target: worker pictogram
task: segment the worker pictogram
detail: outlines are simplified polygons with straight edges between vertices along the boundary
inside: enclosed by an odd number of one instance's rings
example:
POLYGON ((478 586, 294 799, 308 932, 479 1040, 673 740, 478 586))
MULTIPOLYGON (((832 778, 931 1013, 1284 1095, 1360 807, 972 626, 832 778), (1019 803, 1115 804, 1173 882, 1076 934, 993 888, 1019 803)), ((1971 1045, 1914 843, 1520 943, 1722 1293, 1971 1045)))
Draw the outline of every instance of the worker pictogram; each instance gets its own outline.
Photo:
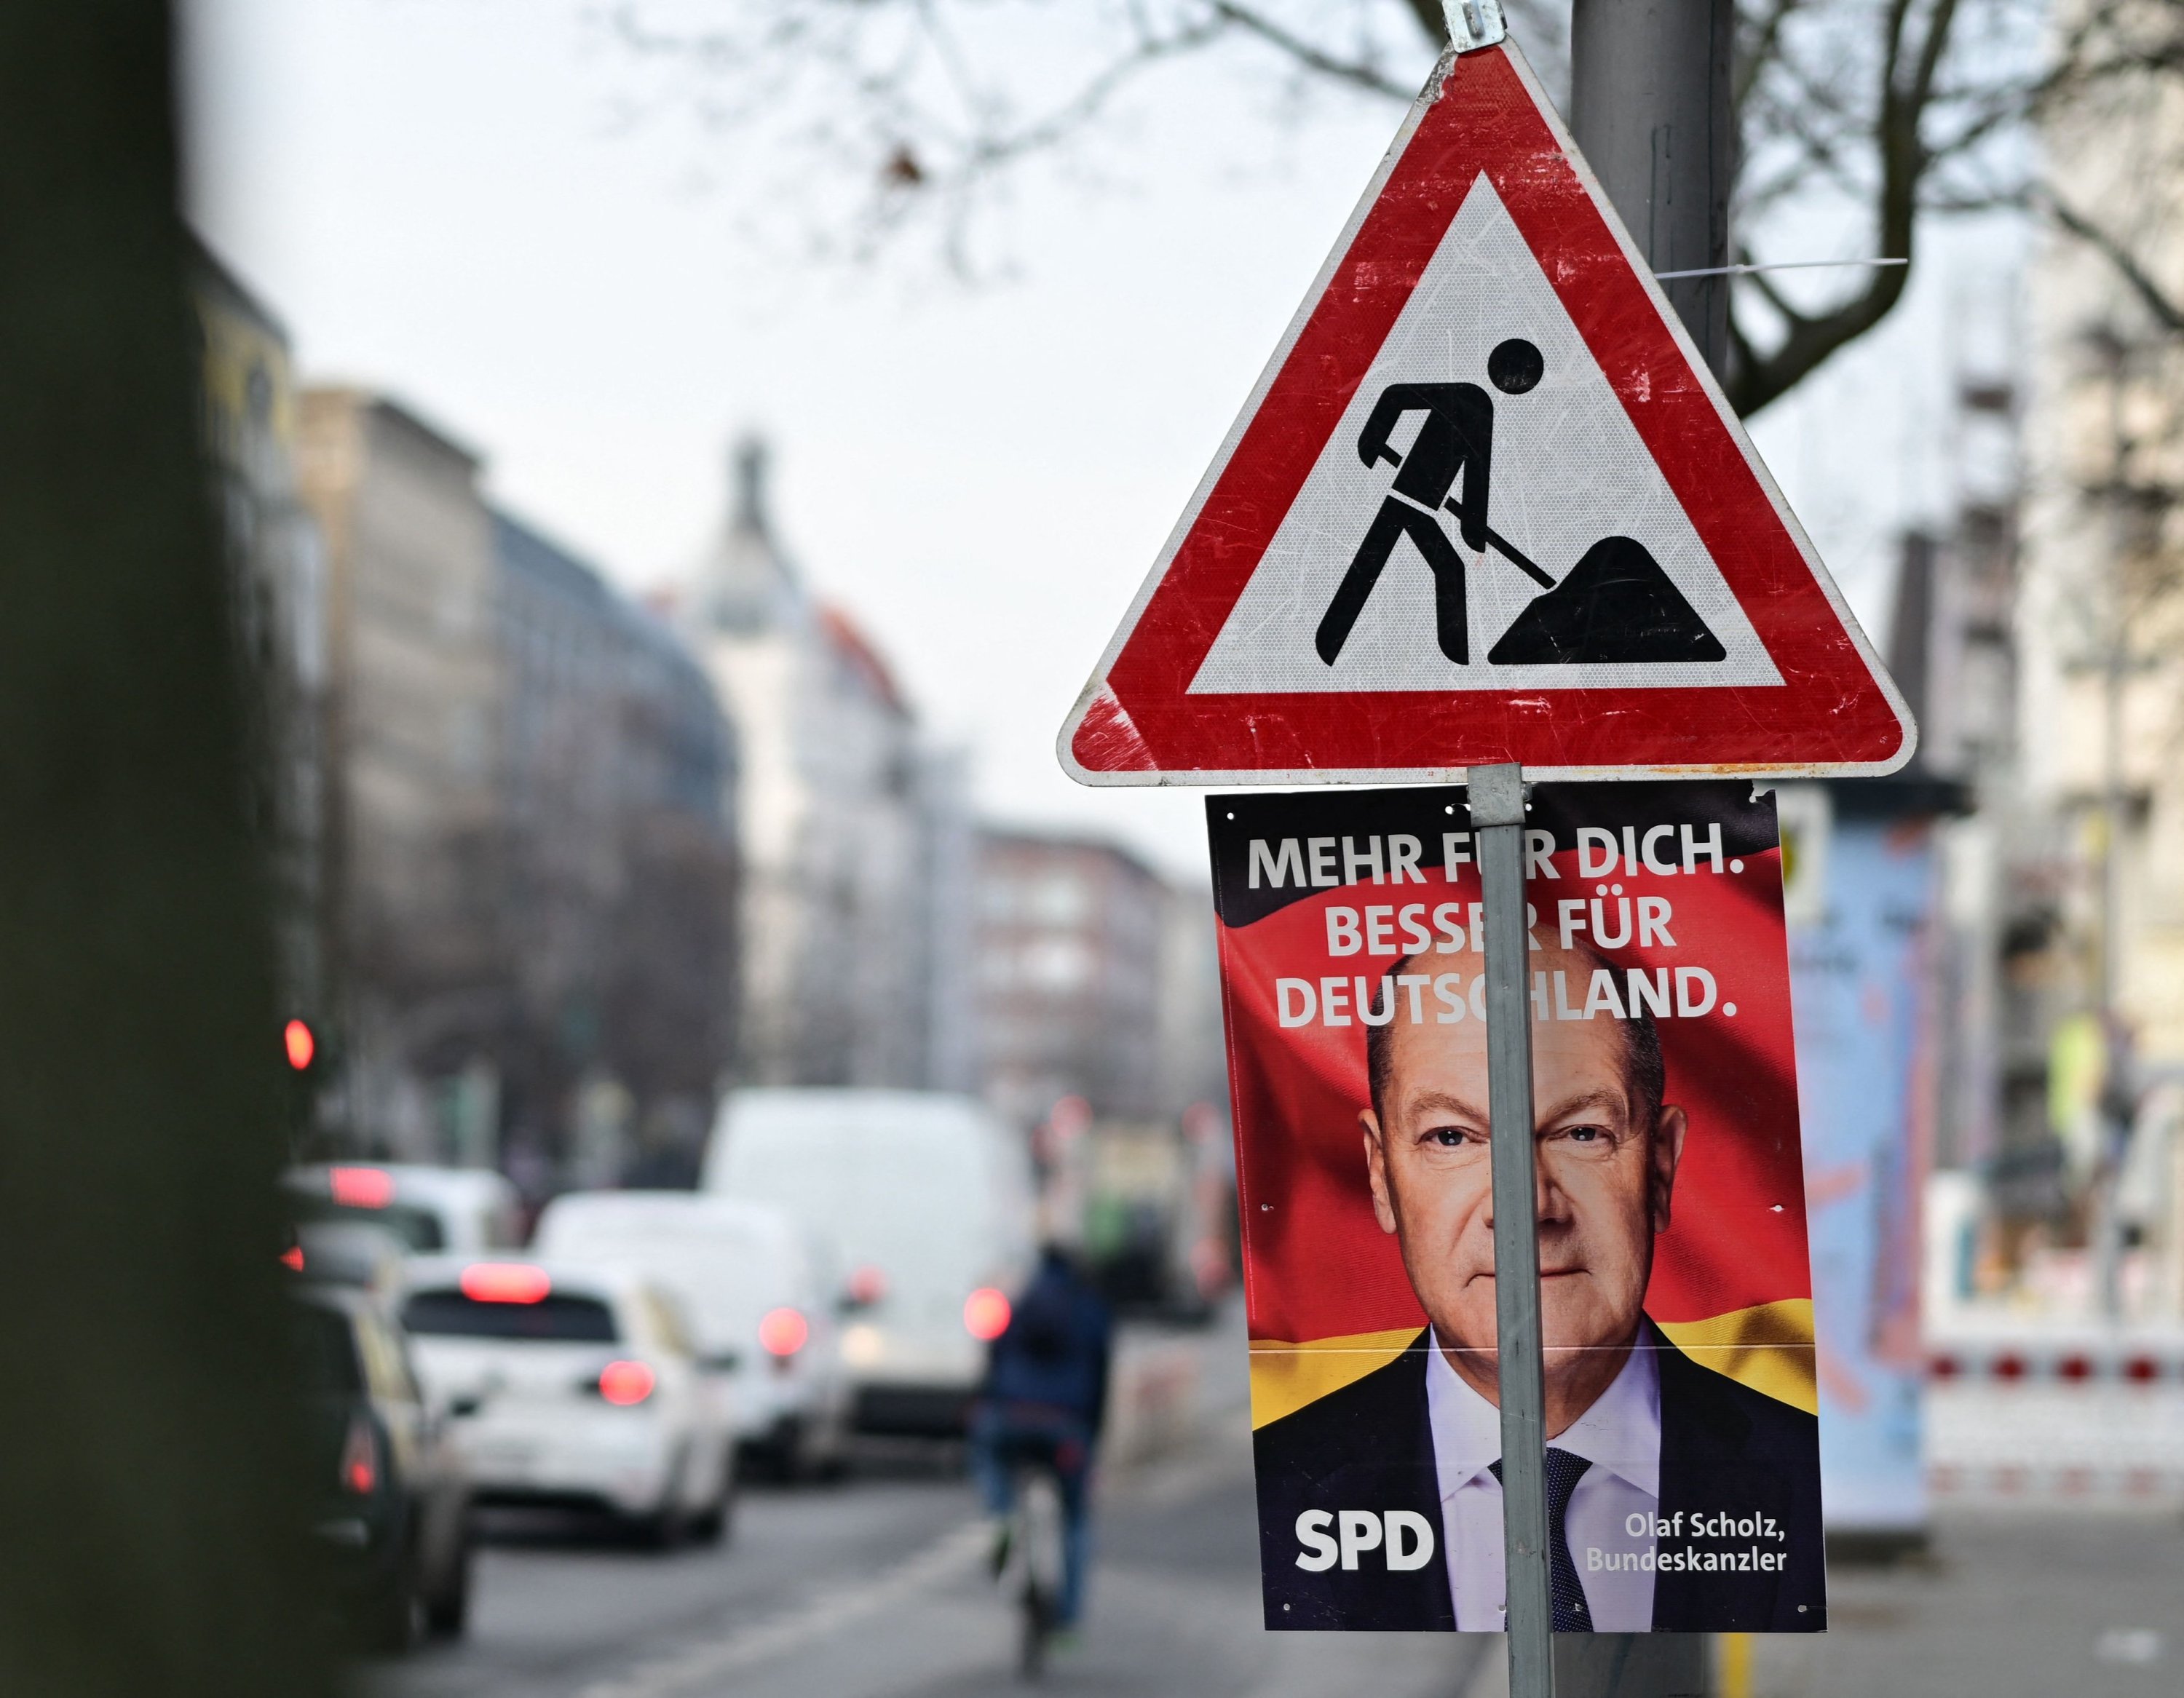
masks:
MULTIPOLYGON (((1502 665, 1723 660, 1724 648, 1642 543, 1626 537, 1608 537, 1594 544, 1560 582, 1490 526, 1495 401, 1479 385, 1402 383, 1383 390, 1358 444, 1359 459, 1368 469, 1383 460, 1398 469, 1393 483, 1318 626, 1314 644, 1323 661, 1334 665, 1398 543, 1407 537, 1433 573, 1435 641, 1443 656, 1459 665, 1470 660, 1464 562, 1445 533, 1437 509, 1445 509, 1458 521, 1462 546, 1476 553, 1490 548, 1546 592, 1526 607, 1489 652, 1489 661, 1502 665), (1390 446, 1394 427, 1412 410, 1427 415, 1407 454, 1390 446), (1461 474, 1462 491, 1450 494, 1461 474)), ((1539 349, 1529 341, 1513 337, 1496 346, 1486 364, 1492 387, 1509 396, 1526 395, 1539 384, 1545 367, 1539 349)))

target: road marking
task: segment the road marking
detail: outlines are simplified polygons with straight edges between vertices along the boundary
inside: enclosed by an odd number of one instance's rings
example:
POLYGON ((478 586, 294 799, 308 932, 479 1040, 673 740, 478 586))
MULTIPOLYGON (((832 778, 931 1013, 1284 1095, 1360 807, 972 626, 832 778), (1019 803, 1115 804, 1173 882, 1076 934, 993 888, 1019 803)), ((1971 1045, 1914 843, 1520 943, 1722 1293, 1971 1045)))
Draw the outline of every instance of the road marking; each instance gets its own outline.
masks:
POLYGON ((975 1567, 991 1537, 989 1523, 976 1520, 960 1524, 894 1567, 865 1582, 822 1592, 800 1607, 640 1664, 627 1673, 584 1688, 579 1698, 671 1698, 757 1664, 794 1651, 833 1635, 851 1622, 910 1599, 975 1567))

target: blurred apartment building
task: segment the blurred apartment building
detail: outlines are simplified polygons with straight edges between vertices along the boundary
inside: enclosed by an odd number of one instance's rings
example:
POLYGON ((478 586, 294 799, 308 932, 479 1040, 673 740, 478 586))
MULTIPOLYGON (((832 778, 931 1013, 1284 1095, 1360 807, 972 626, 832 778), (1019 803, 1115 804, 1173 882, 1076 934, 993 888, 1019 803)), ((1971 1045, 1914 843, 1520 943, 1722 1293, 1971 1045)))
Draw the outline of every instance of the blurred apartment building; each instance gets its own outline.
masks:
POLYGON ((666 632, 604 584, 596 571, 486 504, 477 456, 392 399, 351 387, 304 392, 299 428, 301 485, 326 542, 327 682, 324 732, 328 891, 323 928, 342 999, 334 1137, 345 1145, 416 1159, 503 1166, 539 1190, 574 1172, 607 1177, 662 1117, 701 1126, 713 1076, 727 1053, 733 1004, 733 743, 703 676, 666 632))
POLYGON ((2099 1240, 2103 1218, 2167 1266, 2160 1302, 2172 1315, 2184 1310, 2184 1191, 2175 1168, 2184 1150, 2184 348, 2174 317, 2184 298, 2184 114, 2157 74, 2122 74, 2086 101, 2053 114, 2045 129, 2053 181, 2069 185, 2073 214, 2135 257, 2143 288, 2094 243, 2056 233, 2042 244, 2032 273, 2025 448, 2028 494, 2020 604, 2022 799, 2026 838, 2014 971, 2037 991, 2046 1053, 2046 1115, 2064 1183, 2086 1219, 2064 1223, 2099 1240))
POLYGON ((727 520, 699 565, 686 626, 738 730, 742 757, 738 824, 742 856, 740 1038, 734 1077, 757 1084, 968 1088, 974 1081, 967 942, 970 842, 960 762, 928 747, 885 660, 846 615, 814 595, 778 541, 768 507, 766 449, 753 440, 737 448, 727 520))
POLYGON ((2019 669, 2015 623, 2022 476, 2010 313, 2002 301, 1981 315, 1996 346, 1956 348, 1952 411, 1943 426, 1950 482, 1947 523, 1902 537, 1886 660, 1919 726, 1919 745, 1911 765, 1892 782, 1901 805, 1929 821, 1935 866, 1927 935, 1916 956, 1930 979, 1925 1002, 1930 1020, 1931 1159, 1942 1166, 2008 1165, 2012 1152, 2039 1138, 2042 1062, 2025 1035, 2041 1019, 2004 964, 2022 933, 2020 875, 2027 833, 2019 780, 2019 669))
POLYGON ((493 515, 504 688, 501 726, 506 866, 502 902, 512 921, 512 1075, 525 1083, 535 1121, 570 1102, 562 1176, 579 1186, 615 1183, 633 1162, 694 1153, 710 1121, 712 1092, 734 1053, 736 749, 703 668, 661 621, 610 587, 598 571, 515 519, 493 515))
POLYGON ((326 942, 342 987, 346 1136, 415 1159, 477 1156, 493 1147, 497 1133, 499 1049, 506 1017, 498 898, 502 877, 495 778, 499 670, 495 641, 491 530, 473 454, 393 402, 354 389, 313 389, 302 396, 298 456, 303 488, 326 542, 329 686, 325 730, 330 877, 326 942))
MULTIPOLYGON (((2143 1062, 2184 1068, 2184 341, 2157 320, 2109 259, 2081 242, 2056 240, 2044 248, 2033 276, 2036 393, 2027 415, 2030 485, 2023 615, 2025 795, 2049 821, 2059 952, 2053 965, 2082 1004, 2110 999, 2133 1030, 2143 1062)), ((2109 110, 2098 137, 2066 122, 2051 127, 2059 179, 2071 181, 2078 210, 2105 228, 2129 233, 2176 298, 2184 298, 2184 124, 2171 101, 2109 110)))
POLYGON ((295 466, 297 403, 288 342, 280 323, 209 252, 197 251, 192 300, 200 342, 201 427, 232 575, 239 653, 253 679, 251 805, 275 897, 276 989, 283 1018, 301 1017, 316 1028, 325 1018, 326 986, 319 921, 324 888, 325 831, 321 743, 326 659, 324 636, 324 562, 319 532, 299 498, 295 466))
POLYGON ((812 593, 775 535, 762 444, 738 448, 729 512, 677 626, 632 603, 587 563, 484 498, 480 455, 408 407, 363 387, 294 389, 277 324, 209 259, 200 288, 207 434, 235 555, 242 643, 263 686, 261 815, 279 888, 284 1012, 304 1016, 320 1037, 318 1140, 332 1150, 505 1168, 535 1194, 560 1185, 685 1179, 719 1088, 735 1082, 983 1090, 1028 1129, 1066 1095, 1084 1096, 1103 1116, 1167 1116, 1225 1095, 1210 906, 1105 843, 977 829, 961 757, 929 743, 883 656, 850 619, 812 593))
POLYGON ((2155 80, 2120 72, 2086 103, 2052 109, 2045 123, 2051 181, 2069 186, 2071 215, 2135 258, 2144 275, 2135 282, 2099 245, 2052 229, 2036 252, 2021 315, 2005 345, 1964 361, 1955 418, 1946 428, 1958 474, 1958 520, 1906 554, 1891 663, 1921 715, 1920 769, 1962 786, 1960 811, 1942 831, 1936 1155, 1977 1176, 1975 1210, 1959 1222, 1958 1295, 2011 1292, 2017 1304, 2184 1310, 2184 349, 2148 288, 2184 301, 2184 119, 2155 80), (2136 1244, 2136 1296, 2120 1266, 2136 1244))
POLYGON ((1044 1120, 1061 1098, 1079 1096, 1100 1118, 1173 1117, 1195 1102, 1225 1100, 1218 988, 1210 899, 1175 889, 1134 855, 1097 838, 989 828, 978 835, 975 944, 983 1088, 991 1104, 1027 1129, 1044 1120))

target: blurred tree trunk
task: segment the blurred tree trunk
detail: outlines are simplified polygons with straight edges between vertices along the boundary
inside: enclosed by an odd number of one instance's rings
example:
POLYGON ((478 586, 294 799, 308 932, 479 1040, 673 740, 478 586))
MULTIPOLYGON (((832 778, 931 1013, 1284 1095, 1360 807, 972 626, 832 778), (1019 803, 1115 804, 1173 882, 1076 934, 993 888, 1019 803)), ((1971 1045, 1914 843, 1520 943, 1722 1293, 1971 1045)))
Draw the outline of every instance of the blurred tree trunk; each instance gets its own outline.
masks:
POLYGON ((223 572, 196 446, 176 170, 170 20, 163 0, 13 0, 0 9, 0 1690, 29 1698, 311 1698, 332 1684, 315 1653, 276 1275, 277 1056, 265 897, 243 813, 243 734, 223 572))

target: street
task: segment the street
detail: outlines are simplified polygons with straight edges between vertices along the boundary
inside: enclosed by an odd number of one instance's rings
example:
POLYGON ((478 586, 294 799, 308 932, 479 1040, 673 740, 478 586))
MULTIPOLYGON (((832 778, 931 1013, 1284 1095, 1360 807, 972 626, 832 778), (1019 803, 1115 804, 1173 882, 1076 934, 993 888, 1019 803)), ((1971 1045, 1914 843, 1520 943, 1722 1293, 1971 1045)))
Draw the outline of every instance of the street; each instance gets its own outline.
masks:
POLYGON ((2184 1577, 2184 1525, 2173 1512, 2048 1509, 1956 1510, 1939 1516, 1933 1548, 1925 1560, 1882 1568, 1830 1565, 1830 1632, 1806 1639, 1776 1637, 1752 1640, 1752 1681, 1740 1698, 2119 1698, 2177 1691, 2184 1635, 2179 1632, 2180 1577, 2184 1577))
MULTIPOLYGON (((504 1517, 479 1557, 472 1627, 465 1640, 374 1667, 370 1698, 970 1698, 1013 1692, 1011 1619, 983 1572, 986 1528, 972 1488, 943 1454, 868 1448, 852 1478, 833 1485, 746 1488, 727 1545, 660 1553, 610 1541, 581 1523, 504 1517)), ((1954 1505, 1939 1511, 1930 1552, 1892 1567, 1830 1565, 1831 1631, 1822 1636, 1753 1639, 1742 1683, 1724 1680, 1724 1698, 2122 1698, 2174 1690, 2184 1639, 2176 1633, 2184 1522, 2170 1511, 1954 1505)), ((1103 1481, 1096 1576, 1083 1643, 1060 1656, 1045 1684, 1061 1693, 1296 1698, 1352 1687, 1384 1698, 1493 1698, 1505 1689, 1501 1640, 1487 1636, 1266 1634, 1260 1628, 1240 1340, 1233 1324, 1159 1342, 1189 1352, 1199 1371, 1200 1424, 1152 1458, 1111 1469, 1103 1481)))
MULTIPOLYGON (((969 1483, 939 1459, 883 1456, 839 1485, 745 1489, 731 1539, 722 1549, 660 1554, 571 1537, 582 1529, 539 1522, 511 1536, 505 1521, 479 1558, 472 1628, 464 1641, 382 1667, 370 1690, 376 1698, 682 1698, 733 1691, 744 1698, 827 1694, 827 1698, 959 1698, 1013 1691, 1013 1620, 984 1573, 987 1527, 969 1483)), ((1184 1337, 1202 1369, 1203 1425, 1154 1460, 1113 1470, 1104 1481, 1096 1569, 1084 1643, 1058 1657, 1045 1684, 1058 1692, 1302 1698, 1345 1681, 1367 1680, 1378 1698, 1460 1692, 1500 1642, 1418 1635, 1268 1635, 1261 1621, 1240 1325, 1184 1337)))

